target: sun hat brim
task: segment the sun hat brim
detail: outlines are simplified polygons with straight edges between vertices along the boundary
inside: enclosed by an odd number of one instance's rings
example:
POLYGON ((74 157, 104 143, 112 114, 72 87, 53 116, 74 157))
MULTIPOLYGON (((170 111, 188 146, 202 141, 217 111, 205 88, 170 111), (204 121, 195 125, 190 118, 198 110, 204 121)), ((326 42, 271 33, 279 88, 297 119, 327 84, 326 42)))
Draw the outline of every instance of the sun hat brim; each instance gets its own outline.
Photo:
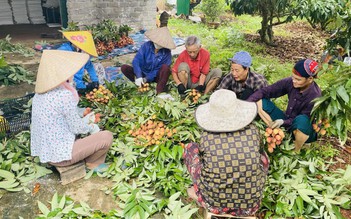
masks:
POLYGON ((153 42, 165 48, 171 49, 175 49, 176 47, 176 46, 172 37, 167 27, 162 27, 160 28, 153 29, 145 32, 145 36, 147 37, 153 42))
POLYGON ((44 93, 55 88, 67 80, 80 70, 87 62, 90 58, 88 54, 81 53, 68 51, 58 50, 44 50, 41 57, 36 80, 35 93, 44 93))
POLYGON ((195 114, 195 118, 198 125, 203 129, 210 132, 231 132, 239 130, 245 127, 251 123, 255 118, 257 114, 257 107, 256 103, 252 102, 243 101, 243 100, 236 99, 235 103, 237 107, 231 112, 224 116, 223 114, 214 112, 211 109, 211 102, 206 103, 201 105, 196 109, 195 114))

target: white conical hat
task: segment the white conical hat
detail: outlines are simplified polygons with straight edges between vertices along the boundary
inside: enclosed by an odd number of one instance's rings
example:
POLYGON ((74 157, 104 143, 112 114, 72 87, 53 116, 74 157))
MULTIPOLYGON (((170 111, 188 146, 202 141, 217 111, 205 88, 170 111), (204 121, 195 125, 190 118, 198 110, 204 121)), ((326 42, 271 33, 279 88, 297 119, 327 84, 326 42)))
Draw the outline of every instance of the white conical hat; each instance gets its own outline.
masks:
POLYGON ((175 49, 176 47, 176 46, 170 33, 167 27, 160 27, 162 28, 158 28, 150 30, 145 32, 145 36, 147 37, 153 42, 165 48, 171 49, 175 49))
POLYGON ((86 64, 89 59, 89 55, 87 54, 68 51, 56 50, 44 50, 41 57, 36 80, 35 93, 44 93, 58 86, 64 82, 76 73, 86 64))

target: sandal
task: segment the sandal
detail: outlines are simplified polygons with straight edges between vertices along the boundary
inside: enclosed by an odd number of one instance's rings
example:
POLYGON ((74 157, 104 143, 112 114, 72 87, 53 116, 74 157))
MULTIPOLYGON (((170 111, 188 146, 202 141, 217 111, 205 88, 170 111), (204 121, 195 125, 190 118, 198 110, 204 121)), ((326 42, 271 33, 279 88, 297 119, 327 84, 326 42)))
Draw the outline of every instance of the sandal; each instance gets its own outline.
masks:
POLYGON ((101 164, 96 167, 92 169, 86 169, 89 171, 91 171, 92 170, 94 174, 95 173, 102 173, 106 171, 109 167, 110 166, 105 163, 103 163, 101 164))

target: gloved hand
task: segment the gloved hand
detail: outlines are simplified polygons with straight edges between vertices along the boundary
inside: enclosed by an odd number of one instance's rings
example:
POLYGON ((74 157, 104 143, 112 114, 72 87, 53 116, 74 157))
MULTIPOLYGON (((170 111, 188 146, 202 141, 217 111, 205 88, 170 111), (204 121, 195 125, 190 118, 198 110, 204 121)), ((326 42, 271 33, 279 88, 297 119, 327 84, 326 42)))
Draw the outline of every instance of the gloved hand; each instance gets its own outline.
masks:
POLYGON ((202 92, 200 93, 204 92, 205 88, 205 86, 203 85, 198 85, 195 89, 200 92, 202 92))
POLYGON ((135 84, 139 87, 141 87, 142 84, 144 84, 143 78, 140 77, 140 78, 135 79, 135 84))
POLYGON ((284 122, 283 119, 278 119, 274 121, 270 124, 271 129, 272 128, 278 128, 282 125, 283 125, 284 122))
POLYGON ((79 95, 85 95, 87 90, 86 89, 78 88, 77 91, 79 95))
POLYGON ((97 81, 95 82, 89 83, 87 86, 87 90, 90 91, 94 89, 95 87, 97 89, 99 86, 99 82, 97 81))
POLYGON ((92 134, 94 134, 100 131, 100 129, 98 125, 96 124, 91 124, 90 127, 89 133, 92 134))
POLYGON ((84 113, 86 110, 86 108, 83 108, 77 107, 77 112, 78 114, 81 118, 84 117, 84 113))
POLYGON ((90 113, 84 117, 82 119, 84 123, 88 125, 93 124, 94 124, 95 120, 95 114, 96 113, 92 112, 90 113))
POLYGON ((181 95, 185 94, 186 89, 184 85, 181 83, 177 86, 178 90, 178 93, 181 95))

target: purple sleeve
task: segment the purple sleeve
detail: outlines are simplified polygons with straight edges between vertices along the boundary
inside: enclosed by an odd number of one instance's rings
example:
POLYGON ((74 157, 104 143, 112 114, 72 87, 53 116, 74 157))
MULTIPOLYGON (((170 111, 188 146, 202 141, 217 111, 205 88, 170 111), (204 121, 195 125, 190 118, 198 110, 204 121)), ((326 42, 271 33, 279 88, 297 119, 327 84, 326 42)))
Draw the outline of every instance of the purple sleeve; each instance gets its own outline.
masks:
POLYGON ((285 78, 269 86, 265 87, 262 88, 253 93, 247 100, 248 101, 252 102, 256 102, 261 99, 266 98, 276 98, 284 95, 288 93, 289 89, 292 85, 292 80, 289 76, 289 78, 285 78))

